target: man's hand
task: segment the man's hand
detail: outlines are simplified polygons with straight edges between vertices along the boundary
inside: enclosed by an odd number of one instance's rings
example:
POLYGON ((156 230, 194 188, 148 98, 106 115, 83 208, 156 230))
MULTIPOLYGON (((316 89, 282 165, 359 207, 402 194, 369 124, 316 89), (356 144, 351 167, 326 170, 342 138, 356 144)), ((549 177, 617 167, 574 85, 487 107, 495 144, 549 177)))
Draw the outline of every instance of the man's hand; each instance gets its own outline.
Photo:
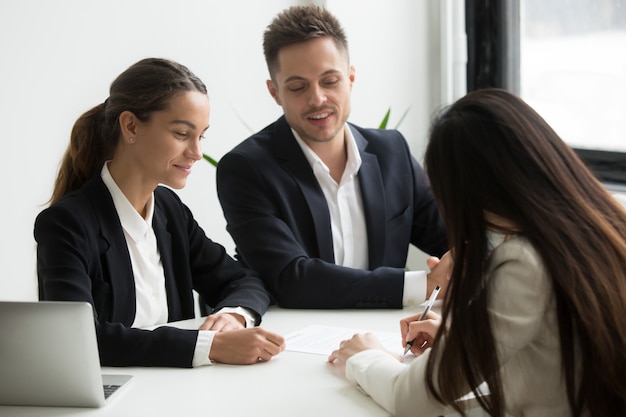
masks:
POLYGON ((243 329, 245 328, 245 321, 244 317, 239 314, 233 313, 225 313, 221 314, 214 314, 207 316, 204 322, 199 328, 199 330, 211 330, 219 332, 223 332, 227 331, 243 329))
POLYGON ((427 265, 431 271, 427 276, 427 299, 438 284, 442 288, 437 298, 439 299, 444 298, 450 278, 452 269, 452 258, 448 250, 439 260, 437 257, 429 257, 427 260, 427 265))

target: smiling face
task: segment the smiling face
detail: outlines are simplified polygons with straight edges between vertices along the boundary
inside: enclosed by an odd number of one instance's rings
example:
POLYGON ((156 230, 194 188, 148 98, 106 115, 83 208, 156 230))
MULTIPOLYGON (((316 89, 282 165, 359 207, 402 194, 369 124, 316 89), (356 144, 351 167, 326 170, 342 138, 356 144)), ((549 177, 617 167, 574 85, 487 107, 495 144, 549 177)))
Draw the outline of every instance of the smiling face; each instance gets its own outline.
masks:
POLYGON ((336 139, 343 139, 343 129, 350 112, 350 95, 354 78, 354 69, 350 66, 347 52, 339 50, 333 40, 329 36, 294 44, 282 48, 278 55, 278 69, 273 79, 266 82, 271 95, 282 108, 288 123, 307 143, 327 142, 336 139))
POLYGON ((154 112, 147 121, 143 122, 135 119, 136 127, 131 148, 134 148, 134 162, 138 165, 136 170, 142 178, 142 182, 153 190, 158 184, 164 184, 175 189, 180 189, 184 187, 193 164, 202 158, 202 152, 200 142, 209 125, 210 108, 208 98, 205 94, 195 91, 188 91, 175 96, 166 110, 154 112))

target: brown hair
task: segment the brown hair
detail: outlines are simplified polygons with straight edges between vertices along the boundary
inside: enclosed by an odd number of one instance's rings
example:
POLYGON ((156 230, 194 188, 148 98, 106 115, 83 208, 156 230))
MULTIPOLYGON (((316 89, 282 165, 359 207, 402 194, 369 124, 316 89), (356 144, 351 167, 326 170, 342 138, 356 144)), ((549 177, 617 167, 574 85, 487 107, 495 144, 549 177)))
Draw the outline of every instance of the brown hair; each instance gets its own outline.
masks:
POLYGON ((197 91, 207 94, 207 89, 203 82, 186 67, 173 61, 157 58, 148 58, 135 63, 117 77, 111 85, 109 96, 104 103, 97 105, 80 116, 73 126, 69 144, 61 163, 50 202, 54 203, 66 194, 79 188, 92 176, 100 170, 104 162, 112 157, 116 145, 121 135, 118 119, 122 111, 129 111, 142 121, 147 121, 153 112, 166 109, 172 98, 182 92, 197 91))
POLYGON ((428 387, 437 399, 460 410, 455 400, 465 394, 464 386, 476 387, 483 381, 489 382, 490 396, 477 396, 481 406, 493 416, 504 416, 505 402, 494 339, 488 316, 485 271, 488 252, 486 211, 515 223, 517 233, 526 237, 540 254, 551 278, 556 300, 563 374, 572 415, 626 416, 626 250, 626 211, 595 178, 573 151, 533 109, 515 95, 499 89, 486 89, 469 93, 441 114, 434 122, 425 156, 425 167, 447 227, 449 247, 453 248, 454 266, 443 309, 443 322, 440 333, 446 329, 446 344, 434 345, 428 366, 428 387), (440 366, 436 383, 433 371, 439 361, 447 366, 440 366))
POLYGON ((266 63, 272 80, 278 71, 278 54, 281 48, 289 45, 327 36, 331 37, 338 48, 348 54, 348 42, 344 32, 338 20, 326 9, 316 5, 311 4, 302 6, 292 6, 279 13, 267 27, 264 33, 263 47, 266 63))

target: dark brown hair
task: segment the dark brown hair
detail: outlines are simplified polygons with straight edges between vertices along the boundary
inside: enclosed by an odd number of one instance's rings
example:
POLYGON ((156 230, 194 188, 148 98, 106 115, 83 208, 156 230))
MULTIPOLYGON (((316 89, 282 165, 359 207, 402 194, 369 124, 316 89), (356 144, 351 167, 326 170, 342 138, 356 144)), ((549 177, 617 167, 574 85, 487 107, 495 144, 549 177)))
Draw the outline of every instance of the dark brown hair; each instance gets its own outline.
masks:
POLYGON ((173 61, 157 58, 147 58, 136 63, 119 75, 111 84, 109 96, 105 101, 84 113, 75 123, 72 130, 69 144, 61 163, 50 202, 53 203, 66 194, 81 187, 87 180, 101 169, 104 162, 112 157, 116 145, 121 135, 118 119, 122 111, 129 111, 142 121, 147 121, 153 112, 167 109, 171 99, 182 92, 197 91, 206 94, 207 90, 203 82, 186 67, 173 61))
POLYGON ((278 54, 281 48, 289 45, 327 36, 332 38, 338 49, 348 54, 348 42, 344 32, 338 20, 326 9, 316 5, 311 4, 302 6, 292 6, 279 13, 267 27, 264 33, 263 47, 266 63, 272 80, 278 71, 278 54))
POLYGON ((575 154, 534 110, 515 95, 499 89, 486 89, 469 93, 446 110, 434 121, 425 157, 425 168, 448 231, 449 248, 453 248, 454 266, 444 305, 441 333, 446 329, 446 343, 434 346, 428 364, 428 387, 438 400, 458 408, 455 400, 465 394, 464 386, 477 387, 483 380, 488 382, 491 394, 486 397, 478 396, 481 406, 493 416, 504 416, 505 402, 494 339, 488 318, 485 269, 488 252, 486 211, 515 223, 517 233, 526 237, 540 254, 551 278, 556 300, 563 374, 572 415, 579 416, 584 412, 594 416, 626 416, 626 252, 626 211, 596 179, 575 154), (436 382, 432 373, 436 362, 441 364, 436 382))

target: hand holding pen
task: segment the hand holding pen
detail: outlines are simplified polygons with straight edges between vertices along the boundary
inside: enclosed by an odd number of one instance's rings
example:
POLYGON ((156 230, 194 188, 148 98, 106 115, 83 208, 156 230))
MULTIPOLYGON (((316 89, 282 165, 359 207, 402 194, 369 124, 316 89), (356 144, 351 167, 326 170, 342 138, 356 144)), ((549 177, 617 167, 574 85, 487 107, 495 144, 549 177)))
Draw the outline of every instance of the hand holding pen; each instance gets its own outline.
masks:
MULTIPOLYGON (((419 317, 418 321, 423 321, 425 320, 435 301, 440 290, 440 286, 436 286, 431 295, 428 301, 424 311, 419 317)), ((407 332, 403 331, 403 335, 407 333, 411 322, 413 322, 414 316, 409 318, 401 320, 401 325, 406 327, 407 332)), ((415 342, 416 339, 412 339, 406 343, 404 351, 404 356, 409 351, 415 342)), ((420 347, 423 348, 427 342, 425 340, 420 347)))

